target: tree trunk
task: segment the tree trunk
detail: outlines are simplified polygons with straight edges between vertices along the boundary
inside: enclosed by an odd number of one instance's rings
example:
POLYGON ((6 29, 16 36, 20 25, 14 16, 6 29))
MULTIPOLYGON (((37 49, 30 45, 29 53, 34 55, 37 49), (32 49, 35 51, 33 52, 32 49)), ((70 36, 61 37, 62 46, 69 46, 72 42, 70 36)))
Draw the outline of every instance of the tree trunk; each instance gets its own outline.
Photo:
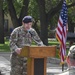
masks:
POLYGON ((3 14, 4 16, 3 9, 3 0, 0 0, 0 43, 3 44, 4 44, 4 21, 3 23, 4 19, 4 17, 3 14))
POLYGON ((39 6, 40 18, 41 30, 40 35, 41 39, 45 45, 48 45, 48 27, 46 14, 45 9, 45 0, 37 0, 38 6, 39 6))
POLYGON ((19 21, 19 25, 23 24, 22 23, 22 18, 28 14, 28 9, 29 1, 31 0, 23 0, 23 6, 20 13, 19 21))
POLYGON ((11 17, 11 18, 14 28, 19 26, 19 25, 16 12, 13 4, 12 0, 7 0, 8 5, 9 13, 11 17))

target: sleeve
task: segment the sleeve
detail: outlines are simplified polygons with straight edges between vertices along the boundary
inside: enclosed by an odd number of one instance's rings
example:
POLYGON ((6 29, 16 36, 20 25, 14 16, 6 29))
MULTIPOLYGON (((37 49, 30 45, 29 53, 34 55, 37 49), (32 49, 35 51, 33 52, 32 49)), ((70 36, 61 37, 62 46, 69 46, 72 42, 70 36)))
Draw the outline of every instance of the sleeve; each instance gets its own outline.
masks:
POLYGON ((44 45, 40 38, 35 30, 32 32, 32 38, 35 43, 39 46, 44 46, 44 45))
POLYGON ((18 36, 18 32, 16 32, 15 30, 11 33, 9 43, 10 49, 13 53, 18 47, 17 44, 18 36))

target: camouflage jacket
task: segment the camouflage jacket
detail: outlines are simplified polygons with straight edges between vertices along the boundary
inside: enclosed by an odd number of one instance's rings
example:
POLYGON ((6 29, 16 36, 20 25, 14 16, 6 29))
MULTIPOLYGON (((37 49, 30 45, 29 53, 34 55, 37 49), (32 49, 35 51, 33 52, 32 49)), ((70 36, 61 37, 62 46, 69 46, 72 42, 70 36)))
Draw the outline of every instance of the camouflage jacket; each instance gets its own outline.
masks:
POLYGON ((42 41, 40 39, 36 31, 32 28, 31 28, 29 32, 27 30, 26 32, 23 26, 21 26, 16 28, 15 28, 11 34, 10 37, 10 41, 9 39, 10 43, 10 49, 12 52, 16 50, 15 49, 24 47, 25 46, 30 46, 32 44, 32 40, 34 40, 36 44, 40 46, 44 45, 42 41))

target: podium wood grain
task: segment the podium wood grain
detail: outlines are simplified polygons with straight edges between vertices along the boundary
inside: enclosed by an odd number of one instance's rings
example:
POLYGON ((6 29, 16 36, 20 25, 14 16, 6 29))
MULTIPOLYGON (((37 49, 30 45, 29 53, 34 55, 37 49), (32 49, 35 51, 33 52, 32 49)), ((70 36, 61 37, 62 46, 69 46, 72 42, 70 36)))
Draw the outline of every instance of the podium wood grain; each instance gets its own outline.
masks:
POLYGON ((28 58, 27 63, 27 75, 46 75, 46 67, 47 57, 54 57, 56 54, 56 46, 26 46, 24 47, 23 47, 20 54, 18 55, 21 57, 27 57, 28 58))
POLYGON ((28 57, 33 57, 35 58, 40 57, 38 58, 43 57, 54 57, 56 54, 56 46, 38 46, 40 47, 36 46, 27 46, 23 47, 21 52, 19 56, 28 57))

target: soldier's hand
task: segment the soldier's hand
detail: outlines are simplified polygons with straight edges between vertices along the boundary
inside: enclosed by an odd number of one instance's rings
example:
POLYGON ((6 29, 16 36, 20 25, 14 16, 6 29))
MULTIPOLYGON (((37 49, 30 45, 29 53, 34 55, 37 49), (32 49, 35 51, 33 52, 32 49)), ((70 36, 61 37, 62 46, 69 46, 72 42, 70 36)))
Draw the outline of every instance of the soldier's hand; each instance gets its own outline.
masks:
POLYGON ((18 54, 22 53, 21 52, 21 49, 23 48, 18 48, 14 51, 18 54))

